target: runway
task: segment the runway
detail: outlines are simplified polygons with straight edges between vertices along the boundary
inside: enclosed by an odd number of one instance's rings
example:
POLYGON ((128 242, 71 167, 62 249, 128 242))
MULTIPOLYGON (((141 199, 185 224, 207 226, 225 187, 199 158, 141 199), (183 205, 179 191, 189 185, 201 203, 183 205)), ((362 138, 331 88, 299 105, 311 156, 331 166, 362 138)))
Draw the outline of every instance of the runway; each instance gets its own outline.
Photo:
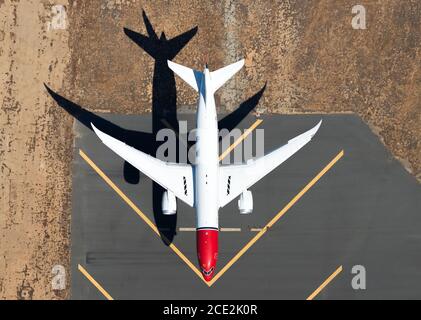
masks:
MULTIPOLYGON (((317 294, 316 299, 358 299, 419 298, 421 294, 421 215, 421 191, 418 183, 386 149, 359 117, 347 114, 335 115, 313 115, 263 115, 257 129, 264 129, 265 154, 314 126, 321 117, 324 122, 314 139, 294 156, 251 188, 254 200, 254 212, 247 216, 239 214, 236 200, 220 211, 220 239, 217 272, 221 270, 293 199, 343 150, 343 155, 257 240, 209 287, 195 273, 185 260, 164 242, 128 203, 127 198, 167 237, 172 239, 173 246, 196 267, 195 210, 178 201, 178 216, 164 219, 153 213, 153 183, 140 173, 139 178, 124 165, 124 161, 103 145, 93 132, 77 121, 75 127, 72 209, 71 288, 73 299, 104 299, 104 295, 78 268, 79 264, 113 299, 307 299, 340 265, 343 269, 317 294), (356 265, 363 265, 366 271, 366 290, 353 290, 351 268, 356 265), (103 176, 93 169, 92 163, 102 172, 103 176), (110 187, 107 178, 116 188, 110 187)), ((148 115, 128 115, 98 114, 103 118, 124 129, 146 132, 152 132, 152 117, 148 115)), ((194 127, 194 114, 184 113, 179 115, 179 120, 187 120, 190 127, 194 127)), ((246 129, 256 122, 255 116, 248 116, 238 127, 246 129)), ((144 135, 140 135, 137 143, 141 146, 144 135)))

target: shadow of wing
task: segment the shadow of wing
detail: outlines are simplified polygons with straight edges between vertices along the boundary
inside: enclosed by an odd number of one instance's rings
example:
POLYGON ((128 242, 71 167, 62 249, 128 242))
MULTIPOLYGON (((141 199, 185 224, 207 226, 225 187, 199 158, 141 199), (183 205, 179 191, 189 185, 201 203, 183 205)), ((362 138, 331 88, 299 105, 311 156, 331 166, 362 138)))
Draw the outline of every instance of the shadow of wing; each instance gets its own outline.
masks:
POLYGON ((264 86, 258 92, 248 99, 242 103, 240 105, 238 108, 218 121, 218 126, 219 130, 226 129, 230 131, 237 127, 257 105, 259 102, 266 88, 267 83, 266 82, 264 86))
POLYGON ((123 128, 85 109, 73 102, 65 98, 52 90, 45 84, 44 85, 48 92, 58 105, 89 129, 92 130, 91 123, 93 123, 99 128, 108 134, 121 141, 139 150, 149 154, 153 151, 154 139, 151 133, 129 130, 123 128))
MULTIPOLYGON (((127 130, 91 112, 84 109, 80 106, 58 94, 52 90, 45 84, 44 85, 48 92, 58 105, 80 122, 89 129, 92 130, 91 123, 103 130, 115 138, 139 150, 149 154, 154 155, 155 145, 155 141, 152 134, 138 131, 127 130)), ((126 182, 133 184, 137 184, 140 178, 139 171, 130 164, 124 161, 124 167, 123 171, 126 182)))

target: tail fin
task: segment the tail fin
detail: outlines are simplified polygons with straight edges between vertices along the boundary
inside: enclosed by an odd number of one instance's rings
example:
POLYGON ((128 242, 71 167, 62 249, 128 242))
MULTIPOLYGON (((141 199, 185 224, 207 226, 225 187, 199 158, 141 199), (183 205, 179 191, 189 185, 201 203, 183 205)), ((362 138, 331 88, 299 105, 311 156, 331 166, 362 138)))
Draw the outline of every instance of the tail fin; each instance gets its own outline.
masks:
POLYGON ((239 61, 212 72, 211 71, 210 76, 212 83, 213 90, 216 91, 227 81, 234 75, 243 67, 244 63, 244 59, 243 59, 239 61))
POLYGON ((171 70, 179 76, 186 82, 194 89, 197 91, 199 90, 199 86, 202 78, 203 77, 203 73, 199 71, 180 65, 169 60, 168 61, 168 65, 171 70))

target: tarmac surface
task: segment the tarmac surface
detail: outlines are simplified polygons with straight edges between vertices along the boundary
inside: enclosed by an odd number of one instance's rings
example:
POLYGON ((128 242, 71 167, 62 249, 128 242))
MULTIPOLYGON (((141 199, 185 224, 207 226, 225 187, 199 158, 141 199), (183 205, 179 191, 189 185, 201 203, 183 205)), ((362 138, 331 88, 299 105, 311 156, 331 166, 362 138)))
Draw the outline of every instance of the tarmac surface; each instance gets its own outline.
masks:
MULTIPOLYGON (((342 114, 338 115, 263 115, 258 129, 264 129, 265 154, 315 125, 323 117, 323 124, 314 139, 295 155, 251 188, 254 200, 254 212, 249 215, 240 215, 235 200, 220 211, 220 226, 226 230, 220 232, 218 272, 257 234, 259 228, 263 227, 323 169, 343 149, 345 155, 310 189, 209 288, 176 253, 163 242, 128 204, 105 182, 79 154, 81 149, 161 231, 197 267, 195 231, 182 231, 195 227, 195 211, 179 201, 177 217, 163 217, 156 212, 161 193, 146 176, 139 175, 103 144, 87 126, 76 121, 73 175, 72 243, 71 254, 72 277, 71 294, 73 299, 104 299, 104 295, 77 269, 80 264, 115 299, 305 299, 325 281, 340 265, 344 269, 317 295, 316 299, 360 299, 421 298, 421 191, 419 183, 391 155, 363 121, 355 115, 342 114), (363 265, 366 271, 366 290, 354 290, 351 285, 353 275, 350 270, 356 265, 363 265)), ((108 133, 120 135, 115 128, 146 132, 152 132, 152 117, 148 115, 126 115, 100 114, 99 116, 115 124, 108 133)), ((247 116, 238 127, 246 129, 256 121, 255 116, 247 116)), ((186 113, 177 118, 189 120, 189 127, 194 127, 194 115, 186 113)), ((138 145, 150 145, 145 135, 139 133, 138 145)), ((132 140, 137 137, 130 131, 132 140)))

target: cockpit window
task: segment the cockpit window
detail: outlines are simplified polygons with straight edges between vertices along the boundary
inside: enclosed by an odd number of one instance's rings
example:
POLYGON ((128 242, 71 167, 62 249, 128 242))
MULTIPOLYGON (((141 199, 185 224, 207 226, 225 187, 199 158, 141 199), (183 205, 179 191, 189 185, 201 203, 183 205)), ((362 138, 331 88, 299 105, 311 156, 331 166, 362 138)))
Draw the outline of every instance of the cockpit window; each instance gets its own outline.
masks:
POLYGON ((214 270, 214 267, 212 267, 208 270, 210 271, 206 271, 203 267, 202 269, 202 272, 207 276, 211 275, 214 270))

